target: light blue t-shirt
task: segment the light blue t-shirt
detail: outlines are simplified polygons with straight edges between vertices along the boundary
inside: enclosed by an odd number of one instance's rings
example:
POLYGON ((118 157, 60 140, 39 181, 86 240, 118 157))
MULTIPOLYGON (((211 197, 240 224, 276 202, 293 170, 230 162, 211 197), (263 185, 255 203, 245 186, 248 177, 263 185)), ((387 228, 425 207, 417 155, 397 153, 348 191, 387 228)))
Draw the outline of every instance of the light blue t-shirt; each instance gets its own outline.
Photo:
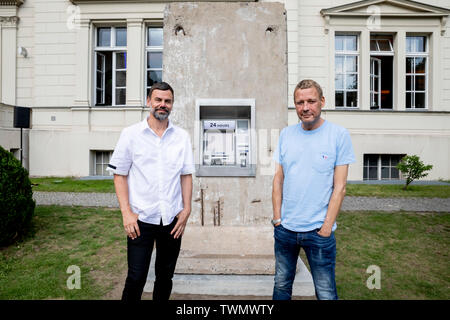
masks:
MULTIPOLYGON (((355 158, 349 133, 344 127, 325 121, 318 129, 307 131, 302 128, 301 123, 284 128, 281 132, 277 148, 274 153, 274 160, 282 165, 284 174, 283 193, 281 212, 282 225, 287 229, 298 232, 307 232, 321 227, 325 219, 329 202, 333 189, 334 166, 349 164, 355 162, 355 158)), ((336 223, 333 224, 332 231, 336 230, 336 223)))

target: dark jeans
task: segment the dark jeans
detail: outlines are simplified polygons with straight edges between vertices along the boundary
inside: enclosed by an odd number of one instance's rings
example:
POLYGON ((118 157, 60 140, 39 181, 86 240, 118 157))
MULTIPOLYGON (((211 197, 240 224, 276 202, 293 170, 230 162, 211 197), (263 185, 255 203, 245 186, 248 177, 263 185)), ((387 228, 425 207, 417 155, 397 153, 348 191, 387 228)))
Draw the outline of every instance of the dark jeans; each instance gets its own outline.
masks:
POLYGON ((333 231, 330 237, 322 237, 317 233, 318 229, 307 232, 296 232, 285 229, 281 224, 274 229, 276 266, 275 267, 275 279, 273 295, 273 300, 290 300, 292 293, 292 287, 296 271, 297 260, 299 256, 300 248, 304 249, 309 263, 314 284, 317 299, 322 300, 338 300, 335 279, 336 241, 333 231))
POLYGON ((127 236, 128 273, 122 296, 122 300, 140 300, 147 278, 152 253, 154 244, 156 240, 155 279, 153 293, 153 300, 163 301, 169 299, 172 289, 172 279, 180 249, 181 243, 181 237, 174 239, 170 233, 177 221, 176 217, 171 224, 166 226, 161 225, 155 225, 142 222, 138 220, 140 232, 140 236, 133 240, 127 236))

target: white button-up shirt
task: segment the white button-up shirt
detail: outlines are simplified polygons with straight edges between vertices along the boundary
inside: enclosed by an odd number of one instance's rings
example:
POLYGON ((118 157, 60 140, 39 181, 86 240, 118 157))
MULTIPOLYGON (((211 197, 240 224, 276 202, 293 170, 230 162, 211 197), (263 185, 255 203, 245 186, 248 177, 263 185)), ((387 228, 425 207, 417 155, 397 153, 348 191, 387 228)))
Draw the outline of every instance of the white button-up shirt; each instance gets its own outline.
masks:
POLYGON ((129 201, 132 211, 139 215, 138 220, 148 223, 159 225, 162 219, 163 225, 168 225, 183 208, 180 175, 191 174, 195 172, 192 150, 189 134, 184 130, 174 125, 170 121, 161 138, 149 127, 146 119, 124 129, 121 134, 107 169, 115 174, 127 176, 129 192, 129 201))

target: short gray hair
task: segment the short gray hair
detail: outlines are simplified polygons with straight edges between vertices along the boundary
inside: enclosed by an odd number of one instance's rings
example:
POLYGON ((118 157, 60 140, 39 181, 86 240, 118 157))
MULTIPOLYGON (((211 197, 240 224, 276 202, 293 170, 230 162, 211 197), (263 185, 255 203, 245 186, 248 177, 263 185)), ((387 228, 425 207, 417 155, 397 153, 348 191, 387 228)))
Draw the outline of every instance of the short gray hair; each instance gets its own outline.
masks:
POLYGON ((295 92, 299 89, 308 89, 313 87, 314 88, 317 90, 319 97, 319 99, 322 99, 323 95, 323 92, 321 86, 315 81, 311 79, 305 79, 301 81, 300 81, 295 88, 294 93, 294 100, 295 98, 295 92))

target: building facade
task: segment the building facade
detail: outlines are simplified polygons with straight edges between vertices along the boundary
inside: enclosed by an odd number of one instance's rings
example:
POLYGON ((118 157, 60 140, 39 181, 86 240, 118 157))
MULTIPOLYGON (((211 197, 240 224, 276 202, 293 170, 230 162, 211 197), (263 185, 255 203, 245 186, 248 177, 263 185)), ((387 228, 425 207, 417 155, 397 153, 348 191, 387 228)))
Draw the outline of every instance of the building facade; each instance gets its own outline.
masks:
MULTIPOLYGON (((286 35, 284 50, 277 55, 285 55, 286 77, 273 80, 285 82, 281 89, 284 106, 274 106, 273 117, 281 120, 274 126, 264 123, 258 127, 265 132, 256 132, 252 157, 243 159, 255 165, 254 171, 267 166, 280 129, 285 125, 298 123, 292 95, 298 80, 311 77, 323 86, 326 102, 322 117, 349 129, 354 146, 357 163, 350 165, 349 180, 397 180, 401 177, 395 166, 404 154, 417 154, 426 164, 434 164, 427 180, 450 179, 450 26, 448 22, 450 3, 445 0, 432 0, 425 3, 403 0, 368 0, 364 1, 332 0, 303 1, 285 0, 278 3, 284 7, 284 23, 267 27, 263 32, 276 34, 280 27, 286 35)), ((163 24, 170 19, 170 5, 181 5, 181 1, 123 0, 0 0, 0 85, 1 145, 12 151, 17 151, 17 130, 10 128, 11 105, 32 107, 32 128, 29 132, 28 147, 28 168, 32 176, 74 176, 107 175, 105 168, 122 129, 144 118, 149 113, 144 102, 152 82, 164 80, 175 81, 164 46, 170 46, 178 33, 183 33, 183 15, 178 13, 174 24, 169 31, 163 24)), ((190 113, 201 112, 195 101, 204 95, 188 101, 176 100, 175 107, 190 113)), ((248 5, 259 6, 272 1, 221 1, 225 5, 235 5, 238 11, 248 5)), ((199 166, 203 160, 203 149, 193 127, 191 132, 199 166)), ((213 98, 232 99, 258 99, 257 92, 235 96, 227 92, 213 98)), ((209 163, 227 164, 223 157, 210 155, 209 163)), ((191 48, 203 47, 206 43, 197 37, 191 48)), ((229 43, 217 44, 217 50, 225 51, 233 45, 229 43)), ((236 87, 246 86, 237 79, 226 78, 236 87)), ((193 72, 192 65, 186 65, 184 77, 193 72)), ((180 113, 175 120, 182 124, 187 121, 180 113)), ((230 23, 218 15, 217 25, 230 23)), ((240 16, 245 21, 252 22, 253 16, 240 16)), ((210 0, 190 3, 217 3, 210 0)), ((258 109, 256 105, 254 118, 258 119, 258 109)), ((246 50, 241 50, 244 61, 246 50)), ((260 47, 261 53, 268 47, 260 47)))

